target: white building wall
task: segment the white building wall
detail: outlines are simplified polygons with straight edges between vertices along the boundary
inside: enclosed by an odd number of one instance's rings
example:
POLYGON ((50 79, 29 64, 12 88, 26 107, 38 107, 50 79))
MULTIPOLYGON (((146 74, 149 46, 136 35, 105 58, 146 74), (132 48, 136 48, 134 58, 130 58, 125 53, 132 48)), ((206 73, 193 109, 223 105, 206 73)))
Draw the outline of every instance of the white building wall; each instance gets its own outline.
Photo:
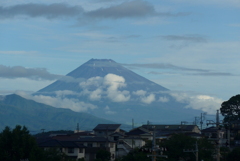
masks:
POLYGON ((83 147, 82 151, 83 150, 81 154, 79 151, 78 156, 77 158, 79 159, 80 158, 85 158, 85 149, 83 147))

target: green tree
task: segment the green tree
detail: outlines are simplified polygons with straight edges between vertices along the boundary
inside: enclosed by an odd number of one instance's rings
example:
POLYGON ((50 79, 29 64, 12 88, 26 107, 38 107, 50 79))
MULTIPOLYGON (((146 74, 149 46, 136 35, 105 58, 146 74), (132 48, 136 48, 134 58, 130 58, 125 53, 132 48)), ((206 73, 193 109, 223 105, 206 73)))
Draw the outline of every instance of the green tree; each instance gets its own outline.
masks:
POLYGON ((96 157, 95 161, 109 161, 111 158, 111 153, 108 151, 101 149, 97 151, 99 152, 96 153, 96 157))
POLYGON ((228 154, 229 156, 230 150, 228 147, 221 147, 220 149, 221 157, 221 161, 228 161, 227 158, 228 154))
POLYGON ((213 159, 213 154, 215 150, 215 149, 214 145, 205 138, 202 138, 197 140, 199 153, 198 152, 199 158, 199 160, 210 161, 214 160, 213 159))
POLYGON ((85 161, 85 159, 84 158, 80 158, 76 161, 85 161))
POLYGON ((151 157, 147 157, 147 153, 142 152, 137 148, 135 149, 130 152, 125 156, 118 160, 123 161, 151 161, 151 157))
POLYGON ((18 161, 22 159, 30 159, 32 156, 34 159, 34 155, 38 155, 35 153, 38 151, 38 147, 35 140, 29 133, 29 132, 25 126, 21 127, 22 126, 18 125, 15 127, 16 128, 12 130, 8 127, 5 128, 0 135, 0 160, 14 161, 18 161))
POLYGON ((239 147, 234 149, 227 155, 227 161, 239 161, 240 155, 240 148, 239 147))
POLYGON ((168 160, 173 161, 179 160, 183 159, 187 161, 188 160, 196 160, 194 159, 194 155, 193 153, 189 153, 183 152, 183 149, 195 149, 195 147, 196 139, 193 138, 185 135, 183 134, 174 134, 174 135, 169 138, 169 139, 164 141, 164 142, 159 145, 161 147, 167 148, 167 151, 163 153, 168 156, 168 160))
POLYGON ((172 136, 167 140, 166 140, 158 145, 161 147, 163 147, 167 148, 167 151, 163 154, 168 156, 168 159, 166 160, 172 161, 181 160, 188 161, 195 160, 196 157, 195 156, 193 152, 185 152, 182 150, 186 149, 185 150, 189 149, 194 150, 196 149, 196 141, 198 144, 198 158, 205 161, 209 161, 213 160, 212 156, 214 148, 212 144, 204 138, 200 139, 193 138, 184 134, 176 134, 172 136))
POLYGON ((71 160, 66 157, 66 156, 55 149, 49 149, 45 151, 43 149, 39 148, 34 137, 29 133, 28 129, 24 126, 17 125, 12 131, 8 126, 0 133, 0 160, 3 161, 18 161, 22 160, 27 159, 31 161, 60 161, 67 161, 71 160))
POLYGON ((222 115, 224 116, 224 123, 231 123, 233 121, 239 120, 240 118, 240 95, 236 95, 236 96, 231 97, 229 100, 222 103, 221 106, 220 110, 222 115))

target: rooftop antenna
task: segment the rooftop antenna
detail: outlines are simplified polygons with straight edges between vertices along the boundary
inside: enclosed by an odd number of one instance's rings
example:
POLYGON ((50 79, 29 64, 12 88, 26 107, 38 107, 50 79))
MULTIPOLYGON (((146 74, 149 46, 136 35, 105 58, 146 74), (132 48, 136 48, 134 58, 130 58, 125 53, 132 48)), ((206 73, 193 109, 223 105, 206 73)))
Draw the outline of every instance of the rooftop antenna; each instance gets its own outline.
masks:
POLYGON ((132 119, 132 129, 134 129, 134 119, 132 119))
POLYGON ((76 130, 78 134, 79 131, 79 123, 77 123, 77 127, 76 130))

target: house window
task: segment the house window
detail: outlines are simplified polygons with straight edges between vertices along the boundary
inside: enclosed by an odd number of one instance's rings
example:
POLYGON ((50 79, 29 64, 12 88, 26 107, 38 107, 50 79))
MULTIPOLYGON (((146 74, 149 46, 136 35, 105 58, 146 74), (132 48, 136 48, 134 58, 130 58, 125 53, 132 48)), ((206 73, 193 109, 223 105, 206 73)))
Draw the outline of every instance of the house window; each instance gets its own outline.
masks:
POLYGON ((93 144, 92 143, 88 143, 87 146, 88 147, 93 147, 93 144))
POLYGON ((104 143, 100 143, 100 147, 105 147, 105 144, 104 143))
POLYGON ((83 153, 83 149, 81 148, 79 148, 79 153, 83 153))
POLYGON ((110 148, 113 148, 114 146, 114 144, 112 143, 110 143, 110 148))
POLYGON ((68 153, 74 153, 74 148, 68 148, 68 153))

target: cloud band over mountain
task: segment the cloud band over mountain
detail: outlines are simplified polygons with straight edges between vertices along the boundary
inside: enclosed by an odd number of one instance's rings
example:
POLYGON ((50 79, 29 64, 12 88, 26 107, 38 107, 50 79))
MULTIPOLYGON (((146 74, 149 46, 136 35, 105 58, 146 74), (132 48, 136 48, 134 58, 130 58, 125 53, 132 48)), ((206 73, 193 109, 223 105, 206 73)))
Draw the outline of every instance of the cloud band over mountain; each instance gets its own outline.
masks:
POLYGON ((9 67, 2 65, 0 65, 0 77, 3 78, 13 79, 18 78, 26 78, 36 80, 54 80, 58 79, 62 77, 61 75, 52 74, 48 72, 45 68, 27 68, 20 66, 9 67))
POLYGON ((151 63, 146 64, 121 64, 128 67, 136 67, 145 68, 160 69, 171 69, 175 70, 188 71, 206 72, 209 72, 209 70, 201 69, 188 68, 184 67, 176 66, 171 64, 159 63, 151 63))

